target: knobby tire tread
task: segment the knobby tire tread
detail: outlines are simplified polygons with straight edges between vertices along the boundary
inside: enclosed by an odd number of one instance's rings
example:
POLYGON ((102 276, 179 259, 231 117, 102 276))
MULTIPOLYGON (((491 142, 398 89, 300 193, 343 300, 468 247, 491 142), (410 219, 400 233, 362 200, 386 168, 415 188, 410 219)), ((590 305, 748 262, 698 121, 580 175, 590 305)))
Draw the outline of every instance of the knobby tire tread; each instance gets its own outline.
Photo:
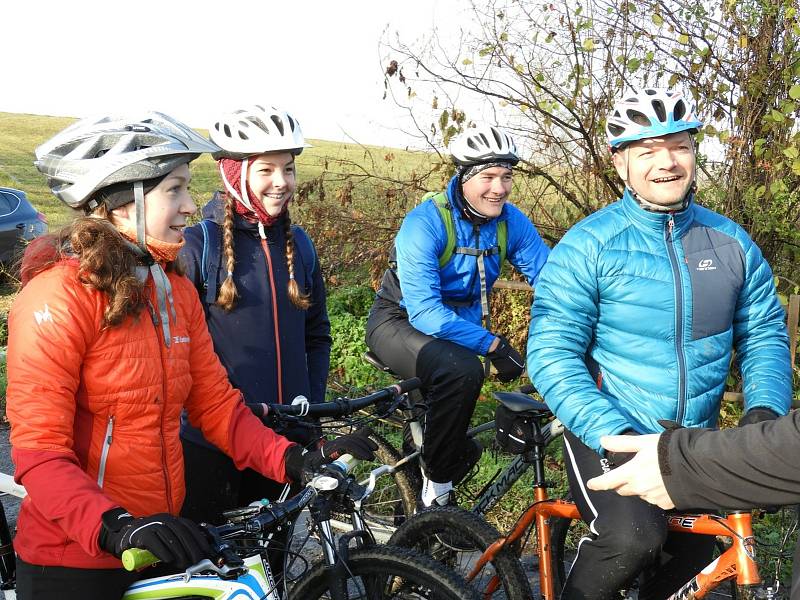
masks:
MULTIPOLYGON (((500 537, 498 531, 478 515, 455 506, 446 506, 421 511, 400 526, 390 540, 388 544, 408 548, 427 553, 432 543, 436 543, 438 534, 458 535, 457 545, 473 548, 481 553, 500 537)), ((505 548, 496 554, 491 563, 501 582, 500 592, 495 594, 508 600, 530 600, 532 596, 528 581, 521 564, 516 555, 510 548, 505 548)), ((489 582, 481 580, 481 587, 489 582)), ((477 591, 482 594, 484 590, 478 589, 477 591)), ((469 573, 462 572, 463 577, 469 573)), ((440 539, 447 539, 445 535, 440 539)))
MULTIPOLYGON (((388 546, 371 546, 350 551, 347 566, 354 576, 396 576, 429 589, 431 593, 425 597, 438 600, 479 600, 478 594, 456 574, 446 569, 428 557, 420 555, 408 549, 388 546)), ((297 581, 290 591, 289 597, 293 600, 314 600, 322 597, 328 590, 326 565, 317 563, 297 581)))

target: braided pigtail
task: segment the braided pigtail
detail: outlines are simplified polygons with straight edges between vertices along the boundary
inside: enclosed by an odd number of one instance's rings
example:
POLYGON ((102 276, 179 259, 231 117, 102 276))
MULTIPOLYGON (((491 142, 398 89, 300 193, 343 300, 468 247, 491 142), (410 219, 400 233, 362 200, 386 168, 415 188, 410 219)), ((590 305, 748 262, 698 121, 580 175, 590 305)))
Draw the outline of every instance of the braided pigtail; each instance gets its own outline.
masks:
POLYGON ((287 293, 290 300, 295 307, 302 310, 306 310, 312 305, 308 295, 301 292, 294 275, 294 246, 293 233, 291 227, 291 219, 287 209, 285 214, 284 225, 286 244, 286 258, 289 275, 289 279, 287 293))
POLYGON ((234 212, 234 200, 229 193, 225 193, 225 215, 222 230, 222 247, 226 265, 227 275, 220 288, 219 294, 217 298, 216 304, 226 311, 230 311, 234 308, 238 294, 233 278, 233 274, 235 262, 233 234, 234 212))

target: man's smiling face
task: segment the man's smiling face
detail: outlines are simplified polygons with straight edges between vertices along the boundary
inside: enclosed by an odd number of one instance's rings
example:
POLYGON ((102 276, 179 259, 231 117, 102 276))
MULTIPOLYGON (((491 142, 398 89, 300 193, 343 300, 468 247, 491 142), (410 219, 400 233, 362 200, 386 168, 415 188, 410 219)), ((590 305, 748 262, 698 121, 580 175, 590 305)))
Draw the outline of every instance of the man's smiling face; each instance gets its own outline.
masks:
POLYGON ((681 132, 661 137, 644 139, 630 143, 623 149, 613 154, 613 162, 620 176, 632 190, 644 200, 660 206, 672 206, 682 201, 694 181, 695 165, 694 142, 688 132, 681 132))

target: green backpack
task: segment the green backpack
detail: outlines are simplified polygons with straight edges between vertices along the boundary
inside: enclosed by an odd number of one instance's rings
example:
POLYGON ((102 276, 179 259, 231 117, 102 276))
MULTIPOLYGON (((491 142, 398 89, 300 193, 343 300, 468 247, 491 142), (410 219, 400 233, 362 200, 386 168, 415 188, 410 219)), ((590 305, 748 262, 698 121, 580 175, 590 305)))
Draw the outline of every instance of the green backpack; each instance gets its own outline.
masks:
MULTIPOLYGON (((432 199, 439 213, 446 231, 447 239, 446 245, 444 251, 439 258, 439 264, 440 268, 447 264, 456 250, 456 238, 454 221, 449 202, 444 192, 430 192, 423 197, 423 201, 432 199)), ((503 220, 498 223, 497 228, 497 238, 498 242, 501 268, 506 257, 507 247, 507 221, 503 220)))

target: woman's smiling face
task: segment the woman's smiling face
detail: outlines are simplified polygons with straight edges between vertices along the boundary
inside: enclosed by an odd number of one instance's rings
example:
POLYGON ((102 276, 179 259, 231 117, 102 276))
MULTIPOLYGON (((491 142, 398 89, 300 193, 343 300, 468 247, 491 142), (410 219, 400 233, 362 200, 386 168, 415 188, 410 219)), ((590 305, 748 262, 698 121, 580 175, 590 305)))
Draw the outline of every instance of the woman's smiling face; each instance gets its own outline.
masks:
POLYGON ((272 217, 280 215, 286 203, 292 196, 296 187, 294 155, 289 152, 271 152, 254 157, 248 168, 247 179, 248 184, 253 193, 261 202, 266 212, 272 217))

